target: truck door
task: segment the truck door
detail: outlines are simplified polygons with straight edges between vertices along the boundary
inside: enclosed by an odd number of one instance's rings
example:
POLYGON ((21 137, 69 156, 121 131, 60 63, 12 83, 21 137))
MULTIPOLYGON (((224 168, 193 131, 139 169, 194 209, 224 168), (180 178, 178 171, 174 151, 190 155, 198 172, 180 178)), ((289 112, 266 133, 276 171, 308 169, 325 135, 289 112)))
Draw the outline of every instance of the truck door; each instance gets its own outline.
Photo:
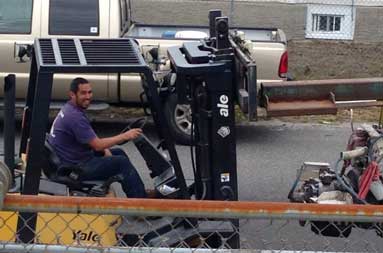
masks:
MULTIPOLYGON (((34 38, 40 36, 40 18, 41 0, 0 0, 0 83, 2 84, 4 77, 10 73, 15 73, 17 78, 16 95, 19 98, 24 98, 26 94, 29 75, 30 62, 28 57, 34 38)), ((0 96, 3 97, 3 89, 0 89, 0 96)))
MULTIPOLYGON (((44 8, 41 19, 42 24, 41 37, 47 38, 51 37, 60 38, 71 38, 76 37, 90 39, 109 38, 109 1, 105 0, 43 0, 44 8)), ((98 74, 91 74, 87 75, 81 74, 81 76, 89 80, 92 84, 94 99, 104 101, 108 100, 108 75, 103 72, 98 74)), ((66 100, 70 81, 74 78, 79 76, 79 74, 55 74, 52 94, 52 99, 57 100, 66 100)), ((74 45, 63 43, 59 47, 73 47, 74 45)))

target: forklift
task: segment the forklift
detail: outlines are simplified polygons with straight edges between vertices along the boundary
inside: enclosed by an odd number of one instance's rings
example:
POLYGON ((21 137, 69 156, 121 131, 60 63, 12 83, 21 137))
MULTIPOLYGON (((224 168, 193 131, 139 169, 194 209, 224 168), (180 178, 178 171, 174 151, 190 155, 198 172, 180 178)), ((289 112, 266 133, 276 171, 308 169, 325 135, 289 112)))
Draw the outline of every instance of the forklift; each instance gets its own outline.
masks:
MULTIPOLYGON (((39 194, 104 197, 108 194, 110 184, 119 180, 119 175, 104 182, 96 181, 77 181, 75 175, 82 169, 75 166, 62 168, 53 150, 46 141, 46 137, 53 76, 58 73, 138 73, 143 81, 143 87, 160 142, 157 148, 144 134, 133 142, 145 160, 154 182, 155 191, 158 198, 238 201, 235 119, 234 104, 239 98, 237 83, 243 84, 252 98, 256 98, 256 76, 256 65, 249 52, 241 48, 238 41, 229 32, 229 21, 218 9, 209 12, 209 25, 210 38, 195 42, 186 42, 181 46, 175 46, 168 49, 168 54, 172 70, 170 74, 176 76, 175 91, 180 102, 190 104, 192 111, 192 157, 194 181, 191 185, 187 185, 162 108, 161 97, 158 81, 141 54, 135 40, 131 38, 118 39, 38 38, 34 42, 28 90, 22 125, 19 155, 27 157, 25 173, 18 181, 20 194, 33 195, 39 194), (169 153, 168 158, 163 157, 164 152, 169 153)), ((169 224, 152 231, 145 231, 138 235, 135 228, 125 228, 115 232, 123 235, 123 240, 128 245, 134 245, 138 237, 142 237, 147 245, 172 247, 183 241, 187 243, 199 236, 206 237, 206 243, 210 247, 240 248, 239 220, 227 220, 187 218, 178 218, 169 224)), ((21 212, 14 220, 19 234, 18 239, 24 243, 33 242, 36 233, 45 234, 39 229, 41 214, 21 212)), ((256 100, 245 100, 249 113, 256 113, 256 100)), ((78 239, 71 230, 66 237, 67 242, 78 239)), ((101 245, 111 245, 117 240, 101 241, 101 245)), ((63 214, 68 220, 73 219, 72 214, 63 214)), ((110 215, 108 221, 120 218, 110 215)), ((136 121, 131 127, 135 127, 141 123, 136 121)))

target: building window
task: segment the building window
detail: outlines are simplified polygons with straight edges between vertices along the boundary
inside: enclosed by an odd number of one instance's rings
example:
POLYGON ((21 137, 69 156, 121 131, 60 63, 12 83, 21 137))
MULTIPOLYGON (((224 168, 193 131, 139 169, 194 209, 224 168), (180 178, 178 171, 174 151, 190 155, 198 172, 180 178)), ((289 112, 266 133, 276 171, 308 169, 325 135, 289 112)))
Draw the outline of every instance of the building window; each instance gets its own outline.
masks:
POLYGON ((313 14, 312 30, 315 31, 324 31, 328 32, 337 31, 341 31, 341 20, 345 17, 343 16, 327 15, 317 14, 313 14))
POLYGON ((349 40, 353 39, 355 23, 355 9, 351 6, 327 5, 316 4, 308 5, 307 12, 306 34, 306 38, 331 39, 345 39, 349 40))
POLYGON ((0 0, 0 34, 31 34, 32 9, 33 1, 29 0, 11 0, 13 1, 5 0, 0 0))
POLYGON ((99 8, 98 1, 90 0, 50 0, 49 25, 49 34, 54 35, 72 35, 95 36, 99 35, 99 8))

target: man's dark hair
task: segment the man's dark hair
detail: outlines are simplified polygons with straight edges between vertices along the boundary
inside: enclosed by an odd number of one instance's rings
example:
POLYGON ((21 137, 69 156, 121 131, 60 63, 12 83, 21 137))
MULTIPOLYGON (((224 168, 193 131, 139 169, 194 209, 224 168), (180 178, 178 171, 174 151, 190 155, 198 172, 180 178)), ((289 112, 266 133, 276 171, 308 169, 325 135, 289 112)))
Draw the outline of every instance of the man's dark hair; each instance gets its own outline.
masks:
POLYGON ((76 78, 71 81, 70 87, 70 91, 73 91, 71 92, 77 93, 79 85, 82 84, 90 83, 84 78, 78 77, 76 78))

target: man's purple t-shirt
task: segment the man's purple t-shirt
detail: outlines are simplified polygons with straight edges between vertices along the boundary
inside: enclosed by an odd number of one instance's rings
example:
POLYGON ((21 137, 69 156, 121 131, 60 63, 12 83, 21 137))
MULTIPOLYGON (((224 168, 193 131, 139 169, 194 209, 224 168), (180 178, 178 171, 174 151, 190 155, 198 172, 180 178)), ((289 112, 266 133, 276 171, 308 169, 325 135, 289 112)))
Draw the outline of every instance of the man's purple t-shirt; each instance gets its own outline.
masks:
POLYGON ((90 124, 90 123, 83 109, 74 105, 70 102, 67 102, 55 118, 47 141, 52 145, 56 153, 63 164, 72 165, 86 161, 93 157, 93 152, 88 144, 96 135, 90 124))

